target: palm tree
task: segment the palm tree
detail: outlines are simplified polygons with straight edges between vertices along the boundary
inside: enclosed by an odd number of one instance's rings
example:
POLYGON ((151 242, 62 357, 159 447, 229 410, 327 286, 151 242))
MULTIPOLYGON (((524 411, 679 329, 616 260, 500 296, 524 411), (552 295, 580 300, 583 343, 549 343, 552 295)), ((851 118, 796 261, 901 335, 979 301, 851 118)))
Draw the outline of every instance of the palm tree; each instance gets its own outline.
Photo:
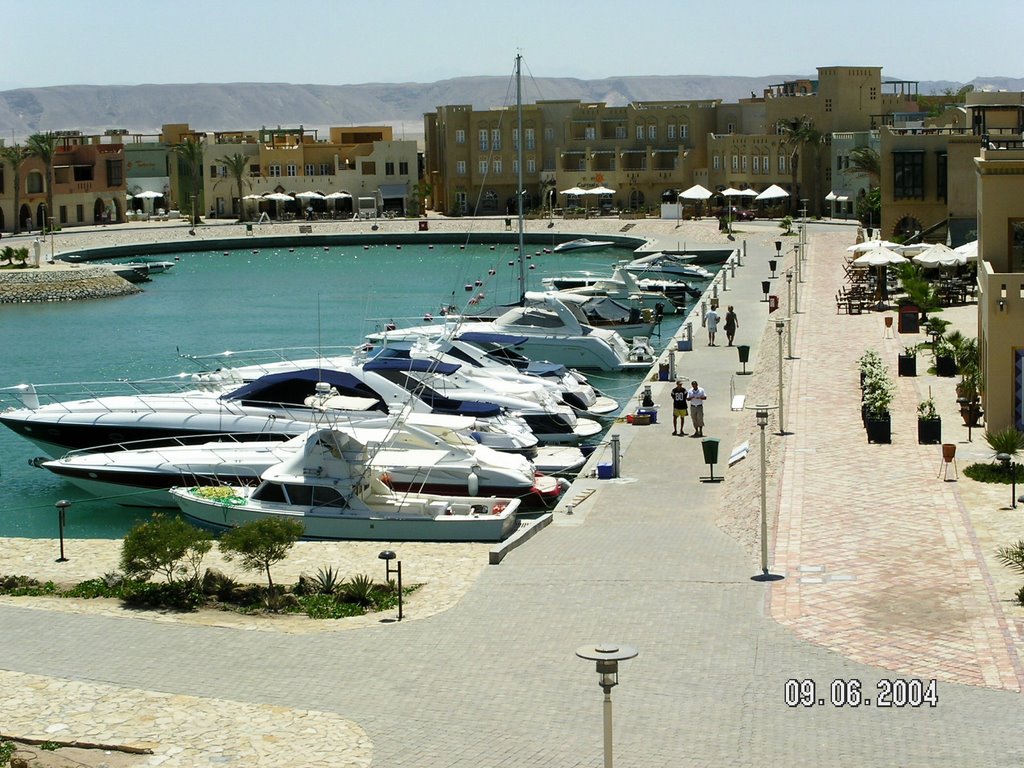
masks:
POLYGON ((186 138, 182 143, 175 146, 173 150, 179 161, 179 172, 188 179, 190 194, 190 217, 193 228, 200 222, 199 211, 202 204, 202 180, 203 146, 199 141, 191 138, 186 138))
POLYGON ((877 151, 869 147, 858 147, 850 151, 850 162, 849 171, 854 175, 867 176, 870 188, 879 187, 881 173, 880 158, 877 151))
POLYGON ((13 227, 13 234, 20 234, 21 230, 20 212, 21 180, 21 166, 27 155, 27 149, 17 143, 12 146, 0 146, 0 162, 11 167, 14 192, 13 197, 14 222, 13 227))
POLYGON ((807 148, 814 148, 814 185, 811 200, 813 204, 812 214, 819 214, 820 198, 818 187, 820 182, 820 147, 824 142, 825 136, 814 127, 813 120, 805 116, 788 120, 779 120, 777 126, 782 136, 781 146, 789 149, 790 168, 792 176, 792 190, 791 199, 793 216, 799 213, 798 167, 807 148))
MULTIPOLYGON (((53 198, 53 169, 57 138, 55 134, 50 132, 33 134, 27 138, 26 147, 28 156, 37 158, 44 164, 46 180, 46 204, 47 216, 52 219, 54 215, 53 198)), ((44 233, 51 224, 44 221, 42 227, 44 233)))
POLYGON ((247 221, 246 211, 243 200, 243 192, 246 185, 251 185, 247 177, 250 159, 248 156, 236 152, 235 154, 223 158, 219 161, 226 167, 228 175, 233 181, 237 187, 241 222, 247 221))

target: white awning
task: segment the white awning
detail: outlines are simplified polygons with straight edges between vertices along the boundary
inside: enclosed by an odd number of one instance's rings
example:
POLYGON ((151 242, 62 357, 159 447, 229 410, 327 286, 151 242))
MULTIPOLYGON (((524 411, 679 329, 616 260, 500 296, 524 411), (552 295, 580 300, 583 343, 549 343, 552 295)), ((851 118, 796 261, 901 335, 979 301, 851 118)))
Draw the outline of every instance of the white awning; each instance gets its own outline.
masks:
POLYGON ((388 185, 379 185, 379 191, 382 199, 406 198, 408 194, 407 186, 404 184, 392 184, 388 185))

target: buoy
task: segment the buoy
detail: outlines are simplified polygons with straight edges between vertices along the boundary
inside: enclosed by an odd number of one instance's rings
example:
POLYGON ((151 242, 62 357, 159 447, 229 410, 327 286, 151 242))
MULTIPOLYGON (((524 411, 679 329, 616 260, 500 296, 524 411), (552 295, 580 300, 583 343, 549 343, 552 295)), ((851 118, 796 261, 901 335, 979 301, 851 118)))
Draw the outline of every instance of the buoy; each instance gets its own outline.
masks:
POLYGON ((472 285, 468 284, 467 283, 464 287, 465 290, 467 291, 471 291, 473 287, 472 285))
POLYGON ((475 286, 477 286, 478 287, 483 285, 482 281, 478 279, 478 280, 475 281, 475 286))
POLYGON ((493 244, 491 247, 490 245, 490 249, 491 251, 495 250, 495 246, 493 244))
POLYGON ((396 245, 396 250, 401 250, 402 246, 399 244, 400 245, 396 245))
POLYGON ((489 268, 488 273, 490 276, 494 276, 496 274, 496 270, 494 269, 490 269, 489 268))
POLYGON ((393 331, 396 330, 397 325, 393 322, 390 322, 385 325, 385 330, 389 331, 393 331))
POLYGON ((460 245, 460 250, 464 250, 465 248, 465 246, 464 245, 460 245))
POLYGON ((530 270, 532 270, 536 269, 536 265, 534 264, 530 264, 529 267, 530 270))
POLYGON ((484 299, 486 295, 484 292, 480 292, 477 296, 478 301, 479 300, 483 300, 484 299))
POLYGON ((518 246, 514 246, 513 250, 514 252, 518 252, 518 246))
POLYGON ((432 314, 428 313, 427 313, 423 316, 423 320, 426 322, 431 322, 433 318, 432 314))
POLYGON ((329 247, 328 246, 324 246, 323 250, 325 251, 329 251, 329 247))
POLYGON ((428 246, 428 250, 431 250, 435 247, 431 244, 429 245, 428 246))
POLYGON ((515 261, 510 260, 508 263, 508 266, 514 266, 515 261))

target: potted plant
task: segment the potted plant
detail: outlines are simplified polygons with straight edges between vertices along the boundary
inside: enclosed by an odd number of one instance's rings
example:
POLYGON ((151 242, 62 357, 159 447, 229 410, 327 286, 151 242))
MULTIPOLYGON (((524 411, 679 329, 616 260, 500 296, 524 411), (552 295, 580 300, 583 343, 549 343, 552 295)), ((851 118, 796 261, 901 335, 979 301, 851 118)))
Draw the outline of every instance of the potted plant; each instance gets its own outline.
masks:
POLYGON ((908 377, 916 377, 917 345, 912 345, 905 348, 903 353, 898 356, 898 375, 908 377))
POLYGON ((941 444, 941 419, 937 412, 934 399, 929 392, 929 397, 920 402, 917 407, 918 423, 918 444, 941 444))
POLYGON ((863 396, 863 411, 868 441, 876 443, 891 443, 891 422, 890 409, 895 393, 895 385, 889 377, 886 368, 882 367, 871 370, 866 378, 863 396))
POLYGON ((935 372, 937 376, 944 377, 952 377, 956 375, 957 369, 955 352, 953 347, 949 341, 944 337, 937 340, 933 346, 933 352, 935 360, 935 372))

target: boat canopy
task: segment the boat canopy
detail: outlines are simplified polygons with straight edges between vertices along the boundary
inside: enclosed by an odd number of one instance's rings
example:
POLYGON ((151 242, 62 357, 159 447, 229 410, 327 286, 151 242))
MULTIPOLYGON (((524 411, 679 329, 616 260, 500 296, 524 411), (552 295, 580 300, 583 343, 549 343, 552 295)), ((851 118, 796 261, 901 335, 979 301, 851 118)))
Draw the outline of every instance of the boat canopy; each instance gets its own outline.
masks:
POLYGON ((391 370, 448 375, 455 373, 461 366, 457 364, 446 363, 435 360, 425 360, 402 357, 375 357, 363 365, 363 371, 374 371, 391 370))
POLYGON ((459 339, 471 343, 500 344, 512 346, 518 346, 528 342, 528 337, 493 332, 471 331, 466 331, 458 335, 459 339))
POLYGON ((257 405, 271 403, 298 405, 304 405, 307 399, 315 393, 317 383, 328 383, 339 395, 373 399, 374 405, 369 410, 387 410, 381 396, 350 373, 325 369, 304 369, 300 370, 265 375, 221 397, 221 400, 248 403, 257 405))

